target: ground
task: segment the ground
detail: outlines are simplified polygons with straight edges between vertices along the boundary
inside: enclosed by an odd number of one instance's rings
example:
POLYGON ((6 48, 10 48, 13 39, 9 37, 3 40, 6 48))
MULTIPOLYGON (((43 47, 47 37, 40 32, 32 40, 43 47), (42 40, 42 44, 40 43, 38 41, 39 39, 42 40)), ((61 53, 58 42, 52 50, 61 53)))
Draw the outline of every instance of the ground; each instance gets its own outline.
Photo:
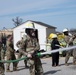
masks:
MULTIPOLYGON (((44 72, 44 75, 76 75, 76 65, 73 65, 72 62, 73 58, 71 57, 68 62, 69 64, 69 66, 65 66, 64 64, 65 60, 65 57, 60 57, 59 62, 59 66, 55 67, 53 67, 51 66, 52 62, 51 57, 47 58, 43 58, 41 59, 44 72)), ((24 66, 24 62, 22 61, 20 61, 18 65, 18 71, 10 72, 5 72, 5 75, 31 75, 29 73, 29 69, 25 69, 24 66)), ((11 68, 12 71, 12 63, 10 68, 11 68)))

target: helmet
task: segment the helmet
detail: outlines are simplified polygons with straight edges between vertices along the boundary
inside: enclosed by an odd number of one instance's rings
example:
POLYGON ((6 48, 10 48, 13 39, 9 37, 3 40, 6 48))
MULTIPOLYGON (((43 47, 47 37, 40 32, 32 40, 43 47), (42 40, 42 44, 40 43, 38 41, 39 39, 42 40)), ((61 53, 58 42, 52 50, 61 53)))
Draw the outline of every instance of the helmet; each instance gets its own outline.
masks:
POLYGON ((51 33, 48 38, 49 39, 51 39, 53 35, 53 33, 51 33))
POLYGON ((27 23, 26 26, 27 30, 28 28, 31 29, 35 29, 35 27, 34 23, 27 23))
POLYGON ((25 33, 30 34, 30 31, 36 31, 37 29, 30 28, 26 28, 25 31, 25 33))
POLYGON ((57 36, 58 35, 54 34, 52 35, 52 39, 55 38, 57 38, 57 36))
POLYGON ((69 30, 66 28, 62 30, 64 31, 62 32, 67 32, 69 30))

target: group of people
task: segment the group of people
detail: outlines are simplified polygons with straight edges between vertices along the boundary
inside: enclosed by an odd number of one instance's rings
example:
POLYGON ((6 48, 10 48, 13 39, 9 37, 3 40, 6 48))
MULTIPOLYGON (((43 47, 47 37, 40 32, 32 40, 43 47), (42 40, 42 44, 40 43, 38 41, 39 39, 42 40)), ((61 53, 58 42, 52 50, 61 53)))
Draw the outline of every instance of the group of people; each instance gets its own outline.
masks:
MULTIPOLYGON (((40 49, 39 41, 37 37, 37 33, 36 35, 37 30, 35 29, 28 28, 24 30, 26 31, 25 32, 26 34, 20 38, 22 39, 20 40, 16 43, 16 46, 19 48, 18 53, 19 51, 18 56, 18 58, 22 58, 20 57, 25 56, 29 59, 25 59, 24 61, 25 67, 26 69, 28 66, 30 74, 31 75, 43 75, 43 70, 40 58, 36 56, 34 56, 35 52, 38 52, 40 49)), ((13 44, 13 39, 12 35, 8 35, 6 42, 6 53, 5 55, 7 56, 7 60, 16 60, 15 52, 13 44)), ((63 30, 64 36, 64 40, 66 43, 66 47, 73 46, 73 42, 76 37, 76 36, 72 35, 72 36, 69 35, 69 31, 66 29, 63 30)), ((53 50, 55 50, 60 48, 60 44, 57 38, 57 36, 55 33, 52 37, 51 48, 53 50)), ((57 53, 52 53, 52 66, 59 66, 59 52, 55 52, 57 53)), ((68 61, 72 50, 70 50, 66 52, 65 63, 65 65, 68 65, 68 61)), ((4 68, 4 63, 0 62, 0 75, 4 75, 5 67, 4 68)), ((4 57, 1 55, 3 55, 2 51, 3 49, 1 41, 0 44, 0 60, 4 61, 4 57)), ((17 71, 18 63, 19 62, 13 62, 13 71, 17 71)), ((75 64, 76 60, 75 50, 73 50, 73 64, 75 64)), ((6 71, 9 72, 10 70, 10 63, 6 63, 6 71)))
MULTIPOLYGON (((69 34, 69 33, 68 29, 64 29, 63 32, 64 36, 64 40, 66 44, 66 48, 67 47, 73 46, 73 41, 75 40, 76 36, 76 35, 72 34, 74 35, 69 34)), ((76 62, 76 49, 72 49, 74 50, 70 50, 66 51, 65 61, 65 65, 68 66, 68 64, 69 66, 68 61, 72 53, 73 57, 73 63, 75 66, 76 62)), ((52 37, 51 48, 53 50, 55 50, 61 48, 61 47, 56 34, 55 33, 52 37)), ((55 66, 53 67, 58 66, 59 66, 59 52, 55 52, 57 53, 52 53, 52 66, 55 66)))
MULTIPOLYGON (((0 43, 0 75, 5 75, 4 72, 5 72, 5 68, 4 64, 5 58, 5 56, 7 61, 10 60, 16 60, 14 47, 13 44, 13 36, 12 35, 8 35, 6 41, 6 51, 5 48, 4 49, 3 44, 1 40, 0 43)), ((17 69, 17 62, 13 62, 13 71, 16 71, 17 69)), ((10 63, 6 63, 6 71, 9 72, 10 72, 10 63)))
POLYGON ((25 63, 25 67, 29 67, 30 75, 43 75, 43 68, 42 68, 42 65, 40 60, 41 59, 35 56, 34 58, 33 55, 35 52, 40 50, 40 45, 39 45, 38 38, 37 38, 35 33, 36 33, 36 29, 31 29, 30 28, 25 30, 26 34, 24 36, 22 36, 22 39, 18 41, 16 45, 20 49, 18 50, 20 54, 19 54, 19 59, 22 55, 27 56, 28 59, 24 60, 24 63, 25 63), (27 35, 26 34, 27 34, 27 35), (26 35, 26 36, 25 36, 26 35), (27 65, 28 64, 28 65, 27 65))
MULTIPOLYGON (((34 56, 34 53, 40 50, 40 47, 38 39, 36 34, 34 33, 36 33, 36 29, 27 28, 25 31, 25 32, 27 35, 22 36, 22 39, 17 42, 16 45, 19 49, 18 51, 19 53, 18 54, 18 58, 22 58, 20 57, 25 56, 29 59, 26 59, 24 60, 25 66, 26 69, 28 66, 30 73, 30 75, 43 75, 43 70, 40 58, 36 56, 34 56)), ((12 35, 8 35, 7 37, 6 44, 6 51, 5 56, 6 54, 6 58, 7 62, 9 60, 16 60, 15 52, 13 44, 13 39, 12 35)), ((0 62, 0 75, 4 75, 5 70, 4 63, 2 62, 0 62)), ((19 62, 13 62, 13 71, 17 71, 18 63, 19 62)), ((11 62, 7 63, 6 64, 6 71, 9 72, 10 72, 10 64, 11 62)), ((0 43, 0 55, 3 55, 1 53, 2 47, 2 45, 1 47, 2 43, 0 43)), ((0 57, 0 60, 3 61, 5 60, 0 57)))
POLYGON ((27 56, 28 59, 26 59, 24 60, 25 66, 25 67, 29 67, 30 75, 43 75, 43 70, 42 65, 40 60, 41 59, 36 56, 34 58, 33 55, 35 52, 40 50, 40 46, 38 40, 39 39, 35 36, 38 36, 34 33, 36 33, 36 29, 29 29, 31 28, 25 30, 26 33, 23 37, 22 35, 22 39, 18 41, 16 45, 19 49, 18 52, 19 50, 19 59, 22 55, 27 56), (27 34, 27 35, 26 36, 26 34, 27 34), (27 64, 28 64, 28 65, 27 66, 27 64))

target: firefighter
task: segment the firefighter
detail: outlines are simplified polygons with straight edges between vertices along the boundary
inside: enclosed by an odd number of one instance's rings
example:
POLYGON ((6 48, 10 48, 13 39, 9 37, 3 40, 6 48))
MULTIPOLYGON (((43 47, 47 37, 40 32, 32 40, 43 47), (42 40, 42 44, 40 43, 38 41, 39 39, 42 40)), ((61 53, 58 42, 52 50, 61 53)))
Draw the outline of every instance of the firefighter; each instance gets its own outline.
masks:
POLYGON ((43 75, 43 70, 40 58, 36 57, 33 57, 35 51, 39 51, 40 47, 39 43, 36 32, 36 29, 27 28, 25 31, 27 33, 27 37, 25 42, 26 44, 26 52, 20 50, 20 52, 27 56, 28 58, 27 63, 29 67, 30 75, 43 75))
MULTIPOLYGON (((56 33, 55 35, 54 33, 52 37, 51 48, 53 50, 61 48, 60 47, 59 41, 58 41, 56 33)), ((55 52, 57 53, 52 53, 52 66, 55 67, 55 66, 59 66, 59 52, 55 52)))
MULTIPOLYGON (((13 39, 12 35, 8 35, 7 37, 6 44, 6 55, 7 59, 5 60, 15 60, 16 59, 15 54, 14 48, 13 45, 13 39)), ((13 71, 16 71, 17 69, 17 62, 13 62, 13 71)), ((10 63, 6 63, 6 71, 9 72, 10 72, 10 63)))
MULTIPOLYGON (((20 50, 24 51, 25 53, 26 49, 25 44, 26 34, 25 34, 21 37, 21 41, 20 39, 16 44, 16 45, 19 49, 20 50)), ((25 68, 28 68, 27 64, 27 60, 24 60, 25 68)), ((21 58, 23 54, 20 52, 18 54, 18 58, 21 58)), ((17 63, 17 65, 18 65, 18 64, 17 63)))
MULTIPOLYGON (((0 62, 0 75, 4 75, 5 70, 4 63, 0 62)), ((2 44, 0 40, 0 60, 4 61, 3 58, 4 57, 2 53, 2 44)))
MULTIPOLYGON (((73 42, 74 38, 72 35, 73 34, 70 34, 68 29, 67 28, 63 29, 64 39, 64 40, 66 43, 66 47, 73 46, 73 42)), ((68 65, 68 61, 73 51, 74 50, 68 50, 70 51, 66 51, 65 64, 67 67, 68 65)))
MULTIPOLYGON (((73 51, 73 65, 76 65, 76 47, 73 51)), ((76 41, 75 43, 76 38, 76 34, 74 34, 73 37, 73 45, 76 45, 76 41)))

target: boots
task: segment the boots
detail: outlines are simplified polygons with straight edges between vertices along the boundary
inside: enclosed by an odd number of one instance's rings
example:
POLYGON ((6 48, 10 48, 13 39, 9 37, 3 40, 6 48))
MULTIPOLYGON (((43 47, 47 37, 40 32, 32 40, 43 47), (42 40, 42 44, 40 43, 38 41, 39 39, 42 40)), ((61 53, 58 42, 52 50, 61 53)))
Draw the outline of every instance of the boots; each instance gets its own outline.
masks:
POLYGON ((17 67, 15 67, 14 66, 13 71, 17 71, 17 67))
POLYGON ((69 66, 69 64, 67 63, 65 63, 65 66, 69 66))
POLYGON ((10 72, 10 70, 8 69, 6 69, 6 72, 10 72))

